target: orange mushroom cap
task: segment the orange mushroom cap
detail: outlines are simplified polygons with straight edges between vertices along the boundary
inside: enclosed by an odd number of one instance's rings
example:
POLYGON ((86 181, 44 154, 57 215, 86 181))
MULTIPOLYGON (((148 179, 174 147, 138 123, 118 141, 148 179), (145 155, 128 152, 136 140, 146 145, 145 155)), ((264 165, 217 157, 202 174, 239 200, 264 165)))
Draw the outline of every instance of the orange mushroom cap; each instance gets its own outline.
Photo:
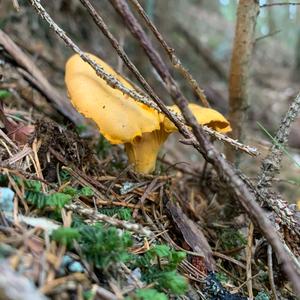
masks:
MULTIPOLYGON (((208 126, 216 131, 223 133, 227 133, 231 131, 231 128, 229 123, 223 115, 214 109, 202 107, 196 104, 191 103, 191 104, 187 105, 194 115, 199 124, 208 126)), ((163 123, 166 131, 168 132, 172 132, 177 131, 177 127, 167 118, 165 118, 163 123)), ((174 112, 181 115, 180 109, 175 105, 171 106, 168 106, 169 109, 174 112)))
MULTIPOLYGON (((78 54, 74 54, 66 63, 65 80, 67 87, 68 93, 72 103, 77 110, 87 118, 92 119, 97 125, 104 137, 113 144, 121 144, 133 141, 135 137, 140 136, 144 133, 160 129, 160 124, 157 111, 147 106, 132 99, 118 90, 110 87, 105 80, 99 77, 91 66, 82 60, 78 54)), ((132 85, 117 73, 107 64, 94 55, 88 54, 91 58, 105 70, 105 72, 110 74, 118 80, 126 87, 132 89, 132 85)))

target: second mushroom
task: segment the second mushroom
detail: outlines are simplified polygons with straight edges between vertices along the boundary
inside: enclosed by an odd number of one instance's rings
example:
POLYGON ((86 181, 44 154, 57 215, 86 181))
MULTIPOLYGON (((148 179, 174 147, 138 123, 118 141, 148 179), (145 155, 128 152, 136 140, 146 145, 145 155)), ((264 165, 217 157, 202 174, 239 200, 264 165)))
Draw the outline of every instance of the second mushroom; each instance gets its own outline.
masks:
MULTIPOLYGON (((65 80, 70 100, 76 109, 83 115, 96 123, 102 135, 112 144, 124 144, 126 152, 128 156, 129 163, 133 165, 134 170, 140 173, 147 174, 153 172, 155 169, 158 152, 170 133, 177 131, 176 127, 166 116, 151 108, 143 104, 138 102, 116 89, 111 88, 105 81, 99 77, 91 66, 85 62, 76 54, 69 59, 66 64, 65 80)), ((189 108, 191 109, 199 123, 210 127, 220 132, 225 133, 231 130, 229 123, 220 113, 212 109, 202 107, 195 104, 189 104, 189 108)), ((127 88, 133 89, 133 86, 121 76, 114 71, 110 66, 100 59, 93 55, 88 55, 107 72, 120 81, 127 88)), ((174 111, 179 112, 179 109, 175 106, 169 106, 174 111)))

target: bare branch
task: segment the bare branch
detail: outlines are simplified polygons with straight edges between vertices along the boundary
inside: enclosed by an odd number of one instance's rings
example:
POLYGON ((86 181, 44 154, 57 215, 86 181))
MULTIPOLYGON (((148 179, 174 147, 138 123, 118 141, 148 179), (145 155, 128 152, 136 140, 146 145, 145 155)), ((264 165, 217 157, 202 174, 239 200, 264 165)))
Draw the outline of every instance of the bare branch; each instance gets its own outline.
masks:
POLYGON ((26 70, 32 75, 34 79, 34 83, 41 92, 43 94, 52 102, 57 110, 63 115, 69 119, 76 124, 86 124, 85 120, 73 107, 68 99, 60 94, 49 82, 40 70, 36 67, 34 63, 6 33, 0 30, 0 43, 4 48, 13 58, 17 64, 26 70))
POLYGON ((85 218, 85 222, 90 223, 95 223, 101 221, 117 227, 120 228, 139 234, 144 235, 147 237, 153 237, 154 233, 148 229, 143 227, 139 224, 129 222, 117 219, 94 211, 96 210, 85 205, 79 201, 71 203, 65 206, 65 208, 70 210, 84 217, 85 218))
POLYGON ((284 152, 284 147, 287 142, 291 126, 291 125, 295 120, 300 111, 300 92, 294 100, 289 109, 282 120, 280 126, 274 139, 274 142, 272 146, 269 150, 269 154, 267 156, 263 161, 261 167, 261 173, 258 178, 257 188, 258 198, 261 203, 266 205, 280 217, 281 222, 282 222, 293 232, 297 232, 299 236, 300 234, 298 226, 296 226, 297 222, 293 217, 293 212, 289 208, 288 204, 279 197, 275 197, 270 196, 270 191, 273 181, 275 177, 279 172, 281 167, 281 163, 284 152))
POLYGON ((268 7, 277 6, 289 5, 293 6, 300 5, 300 3, 298 2, 280 2, 276 3, 272 3, 260 5, 260 8, 264 8, 268 7))
POLYGON ((215 73, 219 78, 225 81, 229 80, 226 72, 223 67, 213 56, 210 49, 203 46, 200 42, 200 41, 195 39, 191 32, 178 23, 176 26, 176 32, 177 30, 183 34, 183 36, 192 48, 194 48, 195 52, 201 56, 203 60, 215 73))
POLYGON ((130 0, 130 1, 135 7, 144 20, 160 43, 163 48, 169 57, 169 58, 173 65, 182 75, 188 82, 190 85, 194 90, 196 94, 202 102, 205 107, 210 107, 203 90, 200 87, 197 82, 189 72, 182 64, 180 60, 176 55, 175 53, 175 49, 171 48, 164 39, 163 37, 154 24, 147 15, 143 8, 139 3, 138 0, 130 0))

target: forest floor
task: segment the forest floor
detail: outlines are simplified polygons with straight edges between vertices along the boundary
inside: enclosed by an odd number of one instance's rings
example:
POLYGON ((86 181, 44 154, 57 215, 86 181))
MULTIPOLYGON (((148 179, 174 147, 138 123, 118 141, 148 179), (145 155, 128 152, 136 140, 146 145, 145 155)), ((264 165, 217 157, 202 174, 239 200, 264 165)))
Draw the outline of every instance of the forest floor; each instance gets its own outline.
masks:
MULTIPOLYGON (((84 137, 85 127, 75 125, 59 113, 57 107, 38 86, 30 74, 12 53, 4 47, 0 49, 0 98, 3 104, 1 115, 0 144, 1 171, 0 178, 0 299, 60 299, 130 299, 134 300, 195 299, 248 299, 244 296, 252 289, 255 300, 272 299, 272 287, 269 281, 270 271, 265 240, 253 228, 243 211, 235 202, 228 204, 228 194, 211 168, 203 162, 194 164, 200 157, 187 151, 189 159, 183 158, 181 145, 174 153, 174 139, 169 142, 163 152, 172 154, 160 156, 156 174, 144 176, 137 174, 129 167, 122 146, 112 146, 101 136, 84 137)), ((273 110, 278 115, 283 114, 289 105, 284 100, 295 95, 297 85, 290 82, 290 75, 282 70, 279 77, 268 76, 264 69, 263 84, 252 93, 268 99, 263 103, 272 113, 265 115, 266 111, 259 108, 259 97, 255 102, 250 114, 251 124, 247 130, 247 144, 258 147, 262 154, 260 159, 252 160, 245 156, 240 167, 250 176, 256 177, 261 161, 272 142, 258 130, 256 120, 265 119, 269 126, 273 110), (278 101, 271 105, 275 95, 278 101)), ((63 93, 63 68, 56 63, 65 59, 65 52, 60 58, 57 48, 52 53, 46 43, 25 44, 17 27, 15 34, 10 26, 10 37, 17 42, 23 54, 30 58, 32 64, 46 75, 54 89, 63 93)), ((283 164, 283 169, 278 180, 278 190, 283 191, 290 202, 295 203, 300 196, 300 168, 286 155, 283 164)), ((273 254, 274 284, 280 299, 295 299, 290 285, 285 279, 273 254)), ((288 152, 296 159, 298 150, 288 152)))

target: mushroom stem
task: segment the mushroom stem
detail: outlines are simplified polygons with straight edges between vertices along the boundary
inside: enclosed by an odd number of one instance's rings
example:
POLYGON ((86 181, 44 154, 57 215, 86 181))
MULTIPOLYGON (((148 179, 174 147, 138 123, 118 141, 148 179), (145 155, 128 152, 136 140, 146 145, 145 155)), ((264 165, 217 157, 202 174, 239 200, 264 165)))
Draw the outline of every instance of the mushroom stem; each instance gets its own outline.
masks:
POLYGON ((148 174, 154 171, 156 164, 157 156, 162 145, 167 138, 169 134, 162 129, 158 130, 155 130, 151 132, 142 134, 143 135, 137 137, 130 143, 125 143, 125 148, 128 158, 129 163, 133 165, 135 171, 139 173, 148 174))

